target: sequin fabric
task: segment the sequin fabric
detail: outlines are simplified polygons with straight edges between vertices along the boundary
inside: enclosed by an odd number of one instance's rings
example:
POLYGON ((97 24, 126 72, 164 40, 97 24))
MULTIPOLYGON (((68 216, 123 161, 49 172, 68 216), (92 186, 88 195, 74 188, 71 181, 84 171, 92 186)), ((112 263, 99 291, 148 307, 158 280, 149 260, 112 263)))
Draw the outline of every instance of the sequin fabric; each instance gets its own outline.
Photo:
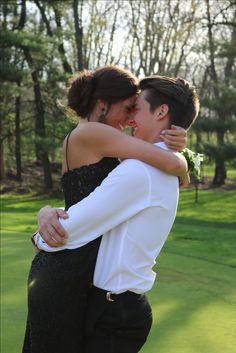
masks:
MULTIPOLYGON (((92 282, 96 259, 100 243, 101 237, 80 248, 72 250, 65 250, 54 253, 50 253, 42 251, 36 255, 32 263, 28 280, 28 314, 24 344, 22 353, 84 353, 83 342, 84 316, 87 302, 87 296, 92 282)), ((66 209, 90 194, 119 163, 118 160, 111 158, 104 158, 96 163, 71 170, 64 174, 61 181, 65 199, 65 205, 66 209)))
POLYGON ((103 180, 109 173, 112 170, 119 164, 118 160, 113 158, 102 158, 99 162, 70 170, 63 175, 61 181, 64 194, 65 204, 65 208, 68 209, 72 205, 80 201, 85 197, 89 195, 96 187, 100 185, 103 180))

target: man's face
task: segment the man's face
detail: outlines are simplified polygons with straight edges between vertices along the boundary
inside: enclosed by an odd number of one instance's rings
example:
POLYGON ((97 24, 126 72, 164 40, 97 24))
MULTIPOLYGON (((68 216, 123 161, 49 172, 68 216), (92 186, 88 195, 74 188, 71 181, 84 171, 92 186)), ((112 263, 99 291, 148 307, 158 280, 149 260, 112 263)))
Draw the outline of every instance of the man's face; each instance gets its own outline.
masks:
POLYGON ((143 91, 142 91, 138 97, 135 104, 135 108, 132 120, 133 124, 133 136, 142 139, 146 141, 153 142, 152 139, 153 133, 156 129, 156 125, 154 117, 155 114, 150 111, 150 104, 145 99, 147 92, 143 91))
POLYGON ((111 126, 120 130, 127 124, 127 120, 130 119, 132 113, 133 113, 135 101, 137 96, 135 95, 127 99, 111 105, 111 106, 103 122, 111 126))

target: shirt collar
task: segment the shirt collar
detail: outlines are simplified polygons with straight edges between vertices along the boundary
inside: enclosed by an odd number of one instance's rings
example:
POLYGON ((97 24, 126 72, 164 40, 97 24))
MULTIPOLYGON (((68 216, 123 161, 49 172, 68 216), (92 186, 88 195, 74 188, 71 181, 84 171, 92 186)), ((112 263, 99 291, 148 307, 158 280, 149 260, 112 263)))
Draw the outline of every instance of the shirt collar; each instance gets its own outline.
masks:
POLYGON ((154 145, 166 150, 170 150, 169 149, 165 142, 156 142, 158 143, 154 143, 154 145))

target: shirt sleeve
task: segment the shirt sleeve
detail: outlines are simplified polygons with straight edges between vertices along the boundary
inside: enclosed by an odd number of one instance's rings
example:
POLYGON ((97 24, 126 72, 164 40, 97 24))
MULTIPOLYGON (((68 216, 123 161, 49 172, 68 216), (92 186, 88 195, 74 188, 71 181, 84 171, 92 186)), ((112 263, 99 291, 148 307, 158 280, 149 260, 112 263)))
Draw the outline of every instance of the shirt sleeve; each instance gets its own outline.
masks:
POLYGON ((67 232, 69 237, 67 243, 61 247, 50 247, 44 242, 40 235, 36 236, 37 241, 37 245, 40 249, 51 252, 79 247, 84 245, 124 222, 148 206, 150 202, 150 183, 148 173, 144 163, 137 160, 129 160, 124 161, 109 174, 99 187, 87 197, 78 203, 70 207, 68 211, 69 218, 65 220, 60 218, 60 222, 67 232))

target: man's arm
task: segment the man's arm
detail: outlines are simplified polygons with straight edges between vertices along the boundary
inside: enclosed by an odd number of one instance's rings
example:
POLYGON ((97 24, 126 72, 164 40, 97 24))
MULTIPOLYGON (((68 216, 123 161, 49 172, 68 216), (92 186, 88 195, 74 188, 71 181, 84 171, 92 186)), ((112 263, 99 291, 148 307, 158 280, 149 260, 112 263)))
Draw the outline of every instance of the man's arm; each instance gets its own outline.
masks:
POLYGON ((145 165, 141 162, 136 160, 126 160, 111 172, 99 187, 87 197, 80 202, 69 208, 68 212, 69 218, 65 220, 60 220, 61 225, 64 227, 68 235, 68 239, 66 245, 54 248, 49 246, 38 235, 35 239, 38 247, 46 251, 55 251, 82 246, 93 240, 136 214, 149 205, 150 201, 150 184, 145 165))

